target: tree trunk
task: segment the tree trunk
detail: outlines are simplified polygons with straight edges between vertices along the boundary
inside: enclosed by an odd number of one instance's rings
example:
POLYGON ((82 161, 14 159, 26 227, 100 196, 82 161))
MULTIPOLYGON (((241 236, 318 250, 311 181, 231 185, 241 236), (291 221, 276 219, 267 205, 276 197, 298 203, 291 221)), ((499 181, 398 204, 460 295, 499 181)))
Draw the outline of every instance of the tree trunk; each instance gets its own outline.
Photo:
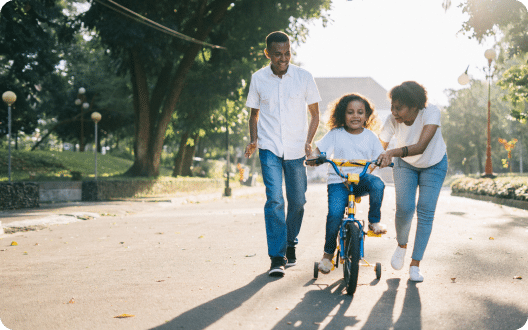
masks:
POLYGON ((135 144, 134 148, 135 154, 135 161, 132 167, 125 174, 135 176, 150 176, 149 148, 151 121, 150 123, 149 95, 146 72, 136 49, 132 49, 130 54, 131 56, 131 80, 133 88, 133 99, 135 119, 135 144))
POLYGON ((182 171, 182 167, 185 151, 185 146, 188 138, 188 134, 189 133, 185 132, 182 137, 180 141, 179 149, 177 155, 175 156, 174 163, 174 167, 172 176, 175 177, 181 175, 182 171))
POLYGON ((196 149, 196 148, 199 138, 198 134, 194 134, 192 138, 194 142, 192 146, 187 144, 185 144, 185 151, 183 160, 182 164, 181 175, 186 176, 193 176, 192 170, 191 169, 196 149))
MULTIPOLYGON (((167 127, 171 119, 184 86, 185 79, 202 47, 200 44, 192 43, 187 50, 180 63, 173 78, 169 88, 167 98, 166 98, 156 127, 153 127, 149 141, 149 157, 148 172, 149 176, 155 176, 159 175, 159 165, 167 127)), ((231 0, 225 0, 217 5, 215 14, 207 25, 199 24, 194 38, 201 41, 205 40, 215 25, 219 23, 225 16, 228 9, 232 2, 231 0)))
POLYGON ((477 161, 479 173, 482 174, 480 175, 484 174, 483 163, 480 148, 477 147, 477 161))

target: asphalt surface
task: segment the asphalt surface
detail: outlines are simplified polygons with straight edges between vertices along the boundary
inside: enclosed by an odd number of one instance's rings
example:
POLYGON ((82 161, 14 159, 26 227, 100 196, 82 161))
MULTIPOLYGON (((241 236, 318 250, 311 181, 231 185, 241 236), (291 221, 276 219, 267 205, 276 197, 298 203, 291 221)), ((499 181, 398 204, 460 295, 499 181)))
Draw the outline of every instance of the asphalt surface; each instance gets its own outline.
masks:
MULTIPOLYGON (((314 184, 309 186, 305 216, 297 250, 298 264, 288 269, 285 278, 272 278, 267 275, 269 264, 265 236, 263 207, 265 199, 263 186, 234 190, 234 196, 227 198, 217 194, 138 201, 47 204, 38 209, 0 212, 0 220, 7 234, 0 235, 0 321, 8 329, 354 329, 519 329, 528 322, 528 211, 449 195, 449 190, 443 191, 439 201, 432 235, 421 268, 426 280, 420 284, 408 281, 409 250, 404 269, 397 272, 390 267, 390 258, 396 246, 394 224, 394 187, 387 185, 382 212, 382 222, 388 225, 389 232, 381 238, 366 238, 366 259, 371 264, 382 261, 383 275, 377 280, 372 266, 360 266, 359 284, 354 297, 345 295, 341 268, 313 280, 313 265, 323 254, 326 207, 326 185, 314 184)), ((367 218, 368 197, 358 207, 358 218, 367 218)), ((414 245, 413 226, 409 246, 414 245)))

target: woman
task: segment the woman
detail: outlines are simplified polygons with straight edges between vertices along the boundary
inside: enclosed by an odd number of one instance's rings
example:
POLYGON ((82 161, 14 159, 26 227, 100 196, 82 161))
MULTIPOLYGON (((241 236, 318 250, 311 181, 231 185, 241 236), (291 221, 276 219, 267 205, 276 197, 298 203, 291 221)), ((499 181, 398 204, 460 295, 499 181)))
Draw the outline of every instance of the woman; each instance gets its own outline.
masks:
POLYGON ((415 241, 410 268, 410 281, 422 282, 424 278, 419 267, 431 233, 435 210, 440 191, 447 172, 447 163, 446 146, 441 133, 440 112, 436 106, 427 106, 427 92, 423 86, 413 81, 407 81, 393 88, 389 93, 391 101, 391 114, 385 122, 379 137, 383 147, 386 151, 377 158, 381 168, 388 166, 394 157, 394 167, 393 171, 396 196, 396 216, 395 220, 398 246, 391 259, 391 264, 394 269, 398 270, 403 267, 412 219, 416 209, 418 220, 415 241), (393 135, 396 139, 396 148, 386 150, 393 135), (418 202, 416 204, 416 191, 419 186, 418 202))

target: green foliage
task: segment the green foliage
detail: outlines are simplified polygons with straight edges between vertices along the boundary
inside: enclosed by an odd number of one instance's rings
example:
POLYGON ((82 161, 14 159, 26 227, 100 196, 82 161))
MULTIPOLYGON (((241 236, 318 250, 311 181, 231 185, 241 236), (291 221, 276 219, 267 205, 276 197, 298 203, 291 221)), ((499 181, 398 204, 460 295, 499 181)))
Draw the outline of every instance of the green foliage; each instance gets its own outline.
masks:
MULTIPOLYGON (((40 84, 40 78, 52 72, 59 61, 57 54, 53 51, 56 44, 61 40, 67 40, 71 35, 72 28, 66 24, 66 20, 57 1, 44 1, 30 0, 26 1, 14 0, 6 3, 2 8, 0 18, 0 94, 9 90, 14 92, 17 96, 17 100, 12 107, 12 129, 13 135, 20 131, 28 134, 32 133, 36 127, 38 117, 33 108, 33 104, 38 101, 38 92, 40 84), (52 32, 52 28, 56 28, 56 33, 52 32)), ((7 122, 8 113, 7 104, 0 102, 0 138, 8 133, 7 122)))
POLYGON ((498 177, 494 179, 484 178, 476 178, 464 177, 457 180, 451 185, 452 192, 459 193, 471 193, 481 195, 485 195, 503 198, 522 200, 528 200, 528 176, 505 176, 503 177, 498 177))
MULTIPOLYGON (((449 91, 449 105, 442 114, 442 133, 446 142, 449 161, 449 168, 451 173, 483 173, 486 156, 487 132, 487 111, 488 87, 485 82, 477 81, 472 81, 470 87, 456 91, 449 91)), ((508 140, 518 139, 520 144, 512 155, 511 163, 517 167, 520 155, 520 148, 527 150, 528 145, 521 136, 525 126, 512 120, 510 116, 511 104, 504 100, 505 92, 491 85, 491 145, 493 169, 499 173, 505 171, 501 159, 506 158, 508 153, 498 141, 498 137, 503 137, 508 140)), ((528 162, 528 156, 525 151, 523 161, 528 162)))
POLYGON ((513 32, 517 35, 512 46, 523 52, 528 52, 528 45, 525 39, 528 35, 527 29, 528 25, 527 9, 523 3, 517 0, 466 0, 461 6, 463 12, 469 15, 468 21, 463 24, 462 31, 469 33, 471 37, 476 37, 480 42, 484 37, 496 34, 495 26, 502 30, 513 27, 513 32))
MULTIPOLYGON (((307 33, 306 23, 317 18, 326 23, 325 13, 330 7, 330 0, 291 0, 279 2, 243 0, 227 1, 223 0, 201 1, 157 1, 154 6, 151 2, 130 0, 119 3, 160 24, 189 36, 227 49, 210 49, 167 35, 133 20, 129 19, 97 2, 93 3, 82 19, 87 26, 96 30, 109 50, 108 54, 119 63, 120 72, 132 72, 136 117, 136 160, 130 172, 136 175, 156 175, 160 152, 165 137, 196 137, 197 132, 215 133, 220 126, 218 120, 209 120, 219 117, 227 100, 237 102, 245 92, 251 73, 264 66, 267 61, 263 55, 265 37, 268 33, 278 30, 286 31, 297 41, 303 41, 307 33), (171 118, 173 127, 165 134, 171 118)), ((231 124, 241 117, 228 115, 231 124)), ((232 109, 244 107, 236 104, 232 109)))

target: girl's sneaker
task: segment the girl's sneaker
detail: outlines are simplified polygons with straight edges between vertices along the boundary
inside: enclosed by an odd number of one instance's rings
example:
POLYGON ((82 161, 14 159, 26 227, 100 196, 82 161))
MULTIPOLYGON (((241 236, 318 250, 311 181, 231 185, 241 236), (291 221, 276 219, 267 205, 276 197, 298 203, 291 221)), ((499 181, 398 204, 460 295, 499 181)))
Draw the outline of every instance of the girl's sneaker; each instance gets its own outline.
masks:
POLYGON ((379 223, 370 223, 368 228, 374 232, 374 234, 385 234, 387 233, 387 229, 386 225, 379 223))
POLYGON ((318 267, 320 271, 324 274, 329 274, 333 267, 332 261, 333 255, 332 255, 325 253, 322 259, 319 263, 318 267))

